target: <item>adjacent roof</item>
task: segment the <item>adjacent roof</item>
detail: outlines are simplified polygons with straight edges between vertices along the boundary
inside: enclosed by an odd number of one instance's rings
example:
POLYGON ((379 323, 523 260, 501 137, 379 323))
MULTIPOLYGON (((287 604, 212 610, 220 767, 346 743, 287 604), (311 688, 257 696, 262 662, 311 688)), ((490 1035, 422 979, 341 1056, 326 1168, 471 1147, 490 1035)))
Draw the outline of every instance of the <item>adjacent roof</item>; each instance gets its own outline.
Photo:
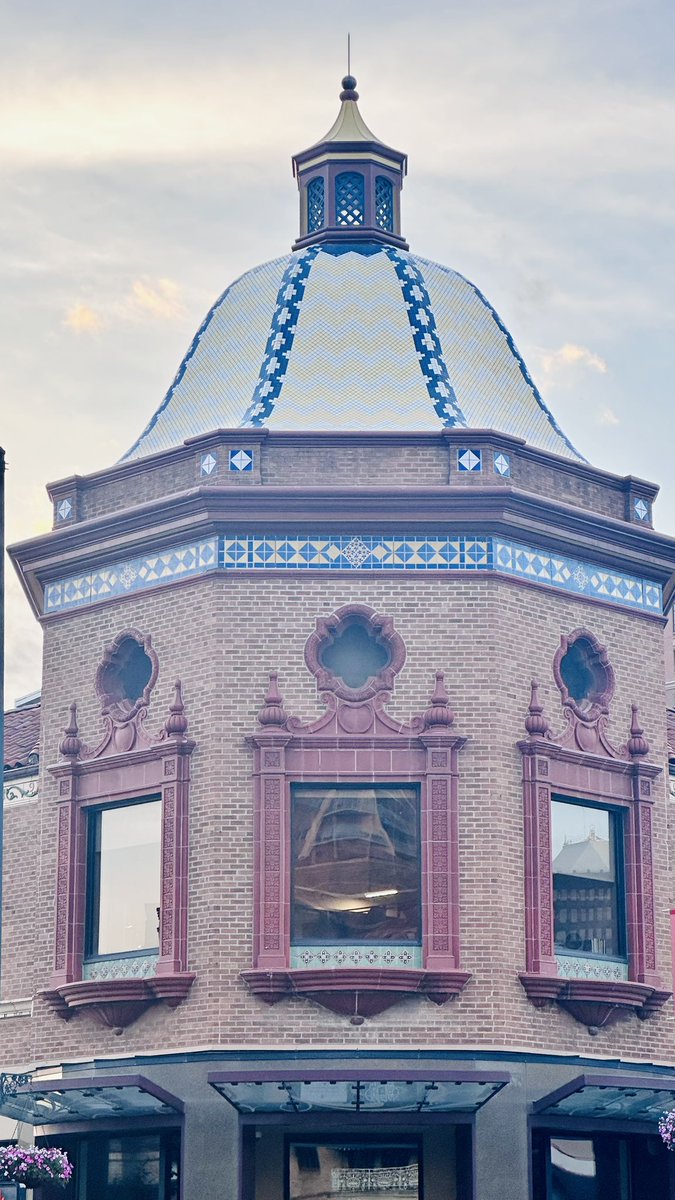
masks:
POLYGON ((288 430, 440 430, 445 426, 491 427, 523 438, 534 446, 572 458, 580 458, 541 397, 508 330, 481 292, 458 272, 392 246, 348 243, 316 245, 256 267, 234 282, 213 305, 196 334, 163 401, 123 460, 139 458, 181 444, 184 440, 218 428, 261 425, 288 430))
POLYGON ((40 727, 40 702, 31 707, 15 709, 4 713, 4 766, 7 771, 29 765, 29 756, 39 754, 40 727))

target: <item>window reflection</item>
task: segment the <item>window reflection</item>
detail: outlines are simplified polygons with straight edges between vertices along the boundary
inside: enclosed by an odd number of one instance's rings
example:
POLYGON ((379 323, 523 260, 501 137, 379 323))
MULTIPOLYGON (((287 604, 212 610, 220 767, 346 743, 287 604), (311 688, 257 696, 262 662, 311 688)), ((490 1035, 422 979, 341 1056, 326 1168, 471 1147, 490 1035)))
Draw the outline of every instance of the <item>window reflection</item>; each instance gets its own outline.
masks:
POLYGON ((420 940, 419 869, 419 800, 417 788, 397 785, 325 787, 317 785, 296 785, 293 792, 292 821, 293 885, 293 940, 420 940))
POLYGON ((617 856, 619 817, 609 810, 556 800, 552 804, 553 888, 556 952, 587 953, 598 956, 620 956, 623 952, 623 929, 620 921, 617 876, 621 855, 617 856))
POLYGON ((160 901, 161 800, 154 800, 137 804, 107 808, 90 813, 89 928, 88 951, 91 955, 150 949, 158 946, 157 911, 160 901))
POLYGON ((290 1200, 320 1196, 328 1200, 332 1197, 368 1198, 379 1194, 394 1198, 399 1196, 409 1200, 417 1200, 419 1193, 419 1155, 417 1145, 404 1145, 344 1144, 340 1145, 297 1142, 289 1146, 289 1190, 290 1200))
POLYGON ((589 1140, 558 1138, 552 1138, 550 1142, 550 1165, 551 1177, 550 1200, 600 1200, 597 1177, 596 1163, 593 1142, 589 1140))

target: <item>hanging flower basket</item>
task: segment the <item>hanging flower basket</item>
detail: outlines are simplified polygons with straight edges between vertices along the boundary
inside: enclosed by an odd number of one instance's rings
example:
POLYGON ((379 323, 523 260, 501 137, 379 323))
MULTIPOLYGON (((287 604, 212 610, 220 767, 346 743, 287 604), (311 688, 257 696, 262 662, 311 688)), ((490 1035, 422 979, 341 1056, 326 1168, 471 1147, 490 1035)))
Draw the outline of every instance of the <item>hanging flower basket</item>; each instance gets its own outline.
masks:
POLYGON ((48 1183, 60 1187, 65 1187, 72 1176, 73 1168, 65 1152, 56 1148, 8 1146, 0 1149, 0 1180, 17 1182, 31 1188, 43 1183, 48 1183))
POLYGON ((672 1151, 675 1150, 675 1109, 674 1109, 663 1114, 659 1120, 658 1127, 662 1140, 668 1150, 672 1151))

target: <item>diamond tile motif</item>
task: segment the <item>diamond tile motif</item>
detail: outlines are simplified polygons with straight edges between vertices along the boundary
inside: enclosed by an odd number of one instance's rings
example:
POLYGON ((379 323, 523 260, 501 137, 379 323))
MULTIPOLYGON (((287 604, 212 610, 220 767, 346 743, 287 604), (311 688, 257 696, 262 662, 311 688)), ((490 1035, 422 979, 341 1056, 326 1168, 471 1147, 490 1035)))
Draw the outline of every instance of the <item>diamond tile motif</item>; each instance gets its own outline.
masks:
POLYGON ((250 472, 253 468, 254 455, 252 450, 243 449, 229 451, 229 470, 239 472, 250 472))
POLYGON ((333 969, 347 966, 352 967, 370 967, 394 969, 420 969, 422 965, 422 947, 413 945, 406 945, 367 943, 346 946, 342 945, 291 946, 291 969, 333 969))
POLYGON ((633 507, 635 515, 639 521, 644 522, 649 518, 649 507, 643 498, 635 498, 633 507))
POLYGON ((475 472, 480 472, 482 469, 482 452, 480 449, 475 451, 468 448, 464 449, 460 448, 458 451, 458 467, 460 471, 475 472))
POLYGON ((73 508, 71 498, 63 498, 55 505, 55 513, 57 522, 67 521, 72 516, 73 508))
POLYGON ((157 967, 157 953, 135 956, 124 956, 117 958, 112 957, 87 961, 83 962, 83 979, 88 980, 100 980, 146 978, 155 976, 157 967))
POLYGON ((229 533, 102 568, 90 574, 50 582, 45 588, 44 612, 50 614, 124 595, 178 579, 197 576, 216 570, 273 570, 454 571, 495 571, 574 594, 594 597, 608 603, 655 613, 662 612, 662 592, 659 584, 488 535, 472 535, 436 532, 429 534, 302 534, 285 536, 229 533))
POLYGON ((202 454, 200 461, 200 474, 206 476, 211 475, 217 464, 217 459, 212 453, 202 454))
POLYGON ((502 452, 494 454, 493 462, 495 473, 503 477, 509 477, 511 473, 510 456, 502 452))

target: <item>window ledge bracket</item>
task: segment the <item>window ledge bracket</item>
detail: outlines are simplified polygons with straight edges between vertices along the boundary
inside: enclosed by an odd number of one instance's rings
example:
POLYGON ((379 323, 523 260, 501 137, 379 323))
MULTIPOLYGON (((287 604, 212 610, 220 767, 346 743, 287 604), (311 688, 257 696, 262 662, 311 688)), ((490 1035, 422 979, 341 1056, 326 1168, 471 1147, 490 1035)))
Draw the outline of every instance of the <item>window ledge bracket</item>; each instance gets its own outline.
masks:
POLYGON ((621 1018, 632 1013, 640 1019, 645 1020, 655 1015, 670 997, 672 993, 631 981, 570 979, 553 976, 545 976, 532 973, 521 973, 519 978, 530 1002, 537 1008, 542 1008, 553 1002, 557 1004, 594 1034, 601 1028, 610 1026, 621 1018))
POLYGON ((99 1024, 119 1033, 134 1022, 153 1004, 164 1002, 171 1008, 175 1008, 186 999, 195 978, 195 973, 182 972, 140 979, 85 981, 70 983, 42 993, 42 997, 55 1014, 67 1021, 81 1012, 88 1012, 99 1024))
POLYGON ((311 1000, 334 1013, 348 1017, 352 1024, 361 1024, 368 1017, 375 1016, 410 996, 424 996, 439 1006, 459 995, 471 978, 471 973, 459 970, 445 970, 431 971, 411 969, 340 968, 332 970, 247 970, 240 974, 251 992, 266 1003, 274 1004, 283 999, 296 996, 311 1000))

